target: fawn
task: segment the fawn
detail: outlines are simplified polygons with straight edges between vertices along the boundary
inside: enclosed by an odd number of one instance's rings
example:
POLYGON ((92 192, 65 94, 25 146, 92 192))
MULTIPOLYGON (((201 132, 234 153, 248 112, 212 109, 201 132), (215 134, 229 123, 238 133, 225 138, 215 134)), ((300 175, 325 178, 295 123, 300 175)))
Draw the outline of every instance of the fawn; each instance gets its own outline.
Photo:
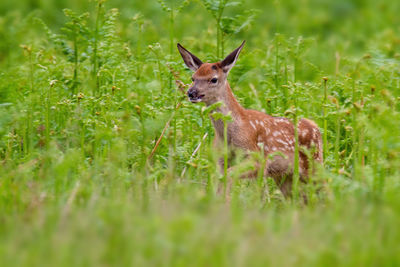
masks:
MULTIPOLYGON (((256 151, 263 147, 265 156, 267 157, 264 176, 273 178, 280 188, 284 196, 290 196, 292 183, 295 142, 295 132, 293 123, 288 118, 278 117, 273 117, 262 112, 243 108, 238 102, 234 96, 227 80, 229 72, 236 62, 245 42, 243 43, 223 60, 216 63, 204 63, 178 43, 177 47, 187 67, 194 72, 192 79, 193 83, 187 94, 192 103, 204 102, 208 106, 219 101, 223 103, 216 111, 225 114, 231 113, 232 121, 228 123, 227 139, 229 147, 236 147, 248 151, 256 151), (273 154, 272 160, 268 155, 273 154)), ((299 171, 301 181, 306 182, 312 164, 309 159, 322 164, 322 142, 320 130, 314 121, 302 118, 298 123, 298 132, 299 158, 299 171), (305 152, 300 149, 307 149, 314 152, 308 158, 305 152)), ((224 139, 224 126, 223 121, 211 118, 215 131, 214 143, 221 143, 224 139)), ((249 178, 255 177, 258 171, 256 165, 255 170, 244 175, 249 178)))

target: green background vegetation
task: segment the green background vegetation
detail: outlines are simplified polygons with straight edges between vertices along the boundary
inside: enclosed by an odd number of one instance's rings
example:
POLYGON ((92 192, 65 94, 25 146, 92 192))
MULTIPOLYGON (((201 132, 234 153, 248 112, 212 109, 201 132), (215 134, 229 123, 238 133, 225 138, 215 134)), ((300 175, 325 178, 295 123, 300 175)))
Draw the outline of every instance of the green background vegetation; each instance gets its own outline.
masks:
POLYGON ((219 1, 155 1, 7 0, 0 3, 0 261, 4 266, 145 265, 160 266, 278 266, 397 265, 400 261, 400 178, 400 1, 299 0, 277 1, 251 0, 238 3, 230 0, 222 11, 219 1), (289 111, 318 122, 324 137, 325 168, 316 174, 313 182, 302 188, 309 198, 308 206, 296 199, 284 199, 271 179, 234 180, 232 191, 226 197, 216 193, 221 176, 215 165, 220 154, 212 148, 213 129, 204 106, 189 104, 184 94, 191 77, 176 49, 177 41, 205 61, 217 61, 239 45, 244 38, 248 42, 229 78, 233 91, 243 106, 264 111, 275 116, 284 116, 289 111), (149 156, 164 128, 164 135, 153 155, 149 156), (200 150, 192 157, 193 152, 200 142, 200 150))

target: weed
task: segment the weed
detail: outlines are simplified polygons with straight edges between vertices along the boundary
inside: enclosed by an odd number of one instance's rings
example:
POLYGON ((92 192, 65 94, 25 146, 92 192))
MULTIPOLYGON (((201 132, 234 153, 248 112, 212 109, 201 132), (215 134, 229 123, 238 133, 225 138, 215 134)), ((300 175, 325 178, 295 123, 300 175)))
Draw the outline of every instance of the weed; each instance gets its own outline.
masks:
MULTIPOLYGON (((400 80, 399 35, 393 27, 399 24, 400 4, 396 1, 306 1, 300 6, 295 0, 268 2, 259 0, 241 1, 135 1, 104 0, 88 1, 22 1, 0 2, 0 175, 0 260, 5 265, 52 265, 56 266, 87 265, 240 265, 393 265, 399 262, 398 241, 400 155, 400 80), (190 42, 202 57, 210 61, 220 60, 228 49, 246 39, 248 44, 228 77, 235 95, 244 107, 263 111, 274 116, 287 116, 295 123, 302 118, 314 119, 323 133, 324 166, 315 170, 308 185, 300 182, 297 155, 294 162, 293 199, 284 199, 273 179, 264 176, 262 167, 256 180, 239 179, 241 173, 266 160, 261 153, 242 154, 237 152, 232 173, 228 172, 228 139, 220 151, 211 144, 214 133, 209 117, 214 108, 187 102, 185 92, 189 86, 191 73, 182 63, 174 43, 181 39, 190 42), (216 193, 221 184, 227 187, 228 178, 233 178, 231 191, 225 190, 225 196, 216 193), (223 158, 225 167, 221 173, 218 167, 218 158, 223 158), (307 196, 308 205, 304 205, 301 196, 307 196)), ((226 124, 230 119, 217 114, 226 124)), ((302 149, 298 145, 296 133, 296 152, 302 149)))

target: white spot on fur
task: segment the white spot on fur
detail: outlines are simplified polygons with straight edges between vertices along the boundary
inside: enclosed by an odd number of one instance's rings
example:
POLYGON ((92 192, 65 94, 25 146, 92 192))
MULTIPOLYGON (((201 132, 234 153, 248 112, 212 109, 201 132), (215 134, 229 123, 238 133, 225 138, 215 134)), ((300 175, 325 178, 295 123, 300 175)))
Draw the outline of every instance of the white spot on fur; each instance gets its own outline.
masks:
POLYGON ((271 149, 272 151, 276 151, 277 149, 274 145, 271 149))
POLYGON ((270 130, 267 128, 265 128, 266 135, 269 135, 270 134, 270 130))
POLYGON ((252 121, 250 121, 250 123, 254 130, 256 130, 256 128, 252 121))
POLYGON ((318 130, 315 128, 313 128, 313 138, 316 139, 317 139, 318 135, 318 130))
POLYGON ((280 143, 286 146, 288 145, 288 143, 280 139, 277 139, 276 142, 280 143))
POLYGON ((265 144, 264 149, 268 151, 269 149, 270 148, 266 145, 265 144))
POLYGON ((255 122, 258 126, 259 122, 258 119, 257 121, 256 119, 255 122))
POLYGON ((273 136, 277 137, 277 136, 281 134, 282 133, 278 131, 274 131, 273 134, 273 136))

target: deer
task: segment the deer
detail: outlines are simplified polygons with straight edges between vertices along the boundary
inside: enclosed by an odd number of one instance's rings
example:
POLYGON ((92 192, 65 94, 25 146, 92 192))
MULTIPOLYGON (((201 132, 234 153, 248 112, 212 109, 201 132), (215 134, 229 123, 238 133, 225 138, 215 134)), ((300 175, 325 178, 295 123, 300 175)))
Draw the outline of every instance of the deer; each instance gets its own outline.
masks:
MULTIPOLYGON (((187 95, 190 102, 195 103, 201 102, 208 106, 221 101, 222 105, 214 111, 225 115, 230 114, 232 119, 227 124, 227 138, 229 147, 239 149, 247 152, 263 150, 265 158, 264 177, 272 177, 285 197, 290 197, 292 192, 292 185, 294 170, 295 148, 295 127, 290 119, 283 117, 274 117, 260 111, 248 109, 241 106, 234 95, 227 79, 229 72, 234 66, 245 43, 244 40, 241 45, 228 55, 221 61, 214 63, 205 63, 178 43, 177 48, 186 66, 193 72, 192 83, 187 91, 187 95)), ((300 181, 306 183, 310 175, 310 168, 314 169, 315 163, 323 165, 323 153, 321 133, 316 123, 310 119, 302 118, 297 122, 299 154, 299 171, 300 181), (306 150, 313 152, 307 155, 306 150)), ((219 146, 224 139, 224 122, 210 116, 215 131, 214 144, 219 146)), ((253 170, 240 177, 244 178, 255 178, 260 166, 255 165, 253 170)), ((219 160, 220 165, 223 169, 223 161, 219 160)))

